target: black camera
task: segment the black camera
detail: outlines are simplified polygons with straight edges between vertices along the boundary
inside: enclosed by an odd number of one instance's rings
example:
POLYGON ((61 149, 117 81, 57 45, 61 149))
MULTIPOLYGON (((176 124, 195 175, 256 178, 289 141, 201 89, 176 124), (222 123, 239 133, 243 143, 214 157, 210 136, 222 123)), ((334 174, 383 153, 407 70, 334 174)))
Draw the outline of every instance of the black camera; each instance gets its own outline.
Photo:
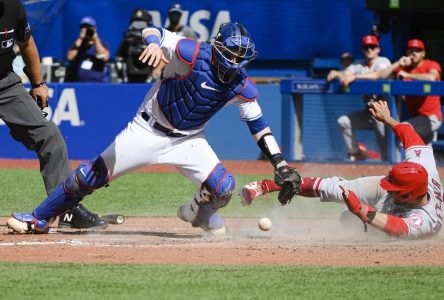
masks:
POLYGON ((88 27, 87 26, 86 31, 85 37, 88 39, 92 39, 92 36, 93 38, 95 32, 94 31, 93 27, 88 27))

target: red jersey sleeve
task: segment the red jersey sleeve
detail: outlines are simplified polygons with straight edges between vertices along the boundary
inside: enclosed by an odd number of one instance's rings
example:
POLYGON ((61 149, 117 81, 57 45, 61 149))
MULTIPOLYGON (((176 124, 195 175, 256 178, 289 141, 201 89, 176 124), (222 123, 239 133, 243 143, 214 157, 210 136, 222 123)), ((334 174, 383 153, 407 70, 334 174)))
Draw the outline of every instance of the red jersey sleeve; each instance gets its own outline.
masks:
POLYGON ((402 143, 404 147, 404 149, 407 149, 413 146, 424 146, 425 144, 424 142, 410 124, 404 124, 402 123, 397 125, 392 129, 397 137, 402 143))

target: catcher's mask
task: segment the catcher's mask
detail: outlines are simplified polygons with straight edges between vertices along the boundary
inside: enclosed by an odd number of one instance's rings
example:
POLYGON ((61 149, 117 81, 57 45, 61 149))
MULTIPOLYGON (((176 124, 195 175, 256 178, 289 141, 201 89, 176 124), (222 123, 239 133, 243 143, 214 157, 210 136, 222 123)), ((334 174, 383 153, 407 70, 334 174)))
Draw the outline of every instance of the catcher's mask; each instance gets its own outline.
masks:
POLYGON ((239 72, 244 67, 257 56, 257 51, 255 51, 255 45, 252 40, 249 33, 242 24, 230 22, 221 24, 213 46, 213 56, 214 64, 216 68, 218 77, 221 82, 228 83, 232 81, 233 79, 239 72))
POLYGON ((402 162, 394 165, 387 176, 380 181, 380 186, 389 192, 399 192, 397 200, 403 203, 407 203, 427 193, 428 189, 428 172, 422 165, 412 162, 402 162))

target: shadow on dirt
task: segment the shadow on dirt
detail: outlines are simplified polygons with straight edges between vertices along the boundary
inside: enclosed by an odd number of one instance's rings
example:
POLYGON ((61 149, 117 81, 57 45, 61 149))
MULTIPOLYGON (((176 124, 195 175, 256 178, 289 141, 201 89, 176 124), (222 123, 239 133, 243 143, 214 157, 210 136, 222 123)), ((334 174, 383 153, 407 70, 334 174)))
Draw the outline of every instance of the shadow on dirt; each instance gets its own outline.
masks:
POLYGON ((174 233, 169 232, 147 231, 137 231, 125 230, 115 231, 117 230, 111 231, 105 231, 83 230, 75 230, 77 231, 69 230, 62 230, 58 229, 49 233, 65 235, 67 234, 71 235, 92 236, 149 236, 165 238, 178 239, 189 239, 202 238, 203 235, 205 236, 205 234, 192 234, 174 233))

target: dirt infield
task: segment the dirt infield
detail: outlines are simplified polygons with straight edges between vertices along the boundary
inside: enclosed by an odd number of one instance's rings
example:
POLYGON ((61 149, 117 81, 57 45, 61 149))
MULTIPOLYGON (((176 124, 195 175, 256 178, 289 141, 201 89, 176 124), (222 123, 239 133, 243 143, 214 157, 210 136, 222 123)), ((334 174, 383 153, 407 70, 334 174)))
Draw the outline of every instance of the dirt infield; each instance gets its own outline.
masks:
MULTIPOLYGON (((5 226, 0 226, 0 261, 33 262, 61 262, 155 264, 268 264, 295 265, 343 265, 347 266, 390 265, 444 265, 444 233, 432 239, 417 241, 402 241, 388 238, 380 233, 370 231, 364 234, 362 224, 345 227, 336 219, 275 219, 271 232, 261 232, 257 227, 257 219, 243 218, 226 218, 226 224, 229 230, 225 236, 210 236, 175 218, 130 218, 121 225, 111 225, 105 230, 76 230, 52 228, 49 235, 10 235, 5 226)), ((338 165, 316 164, 295 164, 305 176, 314 175, 331 175, 352 176, 384 174, 390 166, 383 165, 338 165)), ((257 174, 265 174, 273 171, 267 162, 249 161, 251 162, 223 162, 232 173, 257 174)), ((22 161, 0 160, 0 168, 38 168, 38 161, 22 161)), ((175 171, 174 168, 161 168, 157 167, 140 170, 145 171, 175 171)), ((0 218, 0 224, 5 224, 7 218, 0 218)))

